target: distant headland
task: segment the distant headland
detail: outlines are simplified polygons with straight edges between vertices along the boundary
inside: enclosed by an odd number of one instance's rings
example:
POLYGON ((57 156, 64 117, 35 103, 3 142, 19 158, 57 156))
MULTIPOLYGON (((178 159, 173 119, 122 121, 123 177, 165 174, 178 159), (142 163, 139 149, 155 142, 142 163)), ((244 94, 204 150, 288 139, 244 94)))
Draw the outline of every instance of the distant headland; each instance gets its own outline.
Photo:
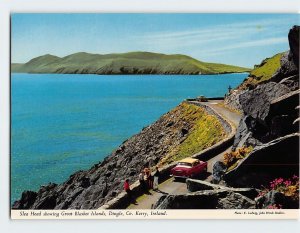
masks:
POLYGON ((18 63, 11 63, 11 73, 49 73, 72 74, 138 74, 190 74, 194 75, 205 74, 214 74, 237 73, 248 72, 252 69, 230 65, 206 62, 200 61, 189 56, 178 54, 169 55, 165 54, 148 52, 131 52, 127 53, 99 54, 94 54, 82 52, 78 52, 64 57, 60 57, 48 54, 34 58, 24 64, 18 63))

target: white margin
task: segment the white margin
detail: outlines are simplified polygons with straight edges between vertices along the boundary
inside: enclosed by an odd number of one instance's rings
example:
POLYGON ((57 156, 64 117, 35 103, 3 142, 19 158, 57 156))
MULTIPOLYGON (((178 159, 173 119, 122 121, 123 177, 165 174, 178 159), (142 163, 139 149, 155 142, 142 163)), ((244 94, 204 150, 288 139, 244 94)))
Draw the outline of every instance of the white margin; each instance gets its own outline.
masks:
POLYGON ((128 220, 116 221, 103 220, 99 221, 83 220, 84 221, 68 220, 53 221, 51 220, 10 220, 9 199, 9 43, 10 39, 9 34, 9 18, 11 12, 142 12, 200 12, 213 13, 217 12, 236 13, 299 13, 300 9, 300 5, 299 0, 108 0, 87 0, 83 1, 77 0, 0 0, 0 83, 0 136, 1 159, 0 178, 0 224, 2 232, 70 232, 74 233, 79 232, 144 232, 188 232, 210 232, 221 231, 222 233, 243 231, 243 233, 251 232, 270 232, 274 233, 281 232, 300 232, 300 221, 264 221, 224 220, 214 221, 210 220, 204 221, 173 220, 167 221, 163 220, 157 221, 132 221, 128 220))

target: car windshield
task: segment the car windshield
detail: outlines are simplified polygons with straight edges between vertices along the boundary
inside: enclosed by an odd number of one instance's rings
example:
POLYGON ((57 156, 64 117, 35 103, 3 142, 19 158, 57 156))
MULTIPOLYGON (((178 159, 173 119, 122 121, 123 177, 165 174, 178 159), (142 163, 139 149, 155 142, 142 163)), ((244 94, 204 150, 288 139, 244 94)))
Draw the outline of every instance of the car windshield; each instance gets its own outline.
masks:
POLYGON ((179 161, 178 166, 185 166, 192 167, 192 164, 190 163, 184 162, 180 162, 179 161))

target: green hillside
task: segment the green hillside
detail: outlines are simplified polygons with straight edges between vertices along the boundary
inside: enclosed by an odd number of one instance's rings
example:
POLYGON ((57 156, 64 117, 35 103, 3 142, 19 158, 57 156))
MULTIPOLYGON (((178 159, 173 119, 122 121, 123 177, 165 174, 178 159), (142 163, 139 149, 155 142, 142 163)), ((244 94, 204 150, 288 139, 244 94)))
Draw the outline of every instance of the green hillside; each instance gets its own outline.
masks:
POLYGON ((80 52, 63 57, 62 58, 48 54, 43 56, 37 57, 24 64, 11 64, 11 72, 34 73, 52 73, 97 74, 209 74, 228 73, 247 72, 251 69, 234 66, 221 64, 201 62, 188 56, 176 54, 174 55, 169 55, 157 53, 143 52, 135 52, 115 54, 105 54, 105 55, 80 52))
POLYGON ((279 53, 270 58, 265 59, 260 65, 255 67, 251 72, 249 76, 254 77, 256 78, 258 82, 262 82, 270 79, 280 66, 280 60, 283 53, 279 53))
POLYGON ((279 53, 269 58, 264 59, 261 63, 261 64, 255 66, 253 70, 250 73, 248 78, 240 85, 239 89, 246 89, 250 86, 255 86, 261 83, 265 82, 271 78, 275 72, 279 69, 280 65, 280 61, 281 57, 284 53, 279 53))

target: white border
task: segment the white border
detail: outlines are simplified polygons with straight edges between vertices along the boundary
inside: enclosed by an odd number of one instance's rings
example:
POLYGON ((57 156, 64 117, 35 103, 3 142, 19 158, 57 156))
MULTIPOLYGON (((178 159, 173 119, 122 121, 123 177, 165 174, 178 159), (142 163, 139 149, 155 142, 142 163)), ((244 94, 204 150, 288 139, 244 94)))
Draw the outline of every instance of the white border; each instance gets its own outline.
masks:
POLYGON ((261 12, 263 13, 267 12, 272 13, 292 13, 299 12, 299 1, 295 0, 235 0, 157 0, 112 0, 108 1, 102 0, 53 0, 2 0, 4 7, 16 12, 65 12, 125 12, 210 12, 208 13, 217 12, 253 12, 257 13, 261 12))
POLYGON ((232 220, 214 221, 210 220, 194 221, 189 220, 180 221, 176 220, 145 221, 141 220, 137 221, 124 220, 120 221, 111 220, 113 221, 103 220, 99 221, 85 220, 80 221, 72 220, 62 220, 58 221, 48 220, 9 220, 9 199, 9 20, 10 12, 211 12, 226 12, 231 13, 235 12, 276 13, 295 13, 300 11, 300 7, 299 0, 126 0, 87 0, 83 1, 75 0, 0 0, 0 52, 1 56, 0 63, 0 136, 1 159, 0 178, 0 224, 2 232, 70 232, 74 233, 79 232, 136 232, 140 231, 144 233, 149 232, 159 232, 163 231, 182 232, 211 232, 220 231, 221 233, 243 231, 243 233, 252 232, 271 232, 273 233, 286 231, 291 232, 299 232, 300 228, 300 221, 241 221, 232 220))
POLYGON ((247 209, 227 210, 223 209, 217 210, 210 209, 206 210, 157 210, 129 210, 131 209, 123 210, 107 210, 100 209, 96 210, 11 210, 11 219, 53 219, 57 220, 66 219, 114 219, 116 220, 121 219, 133 219, 138 220, 145 219, 154 220, 181 219, 179 220, 188 219, 188 220, 195 219, 223 219, 234 219, 239 220, 243 219, 258 220, 270 220, 277 219, 275 220, 298 219, 299 217, 299 211, 295 209, 288 210, 280 209, 247 209))

